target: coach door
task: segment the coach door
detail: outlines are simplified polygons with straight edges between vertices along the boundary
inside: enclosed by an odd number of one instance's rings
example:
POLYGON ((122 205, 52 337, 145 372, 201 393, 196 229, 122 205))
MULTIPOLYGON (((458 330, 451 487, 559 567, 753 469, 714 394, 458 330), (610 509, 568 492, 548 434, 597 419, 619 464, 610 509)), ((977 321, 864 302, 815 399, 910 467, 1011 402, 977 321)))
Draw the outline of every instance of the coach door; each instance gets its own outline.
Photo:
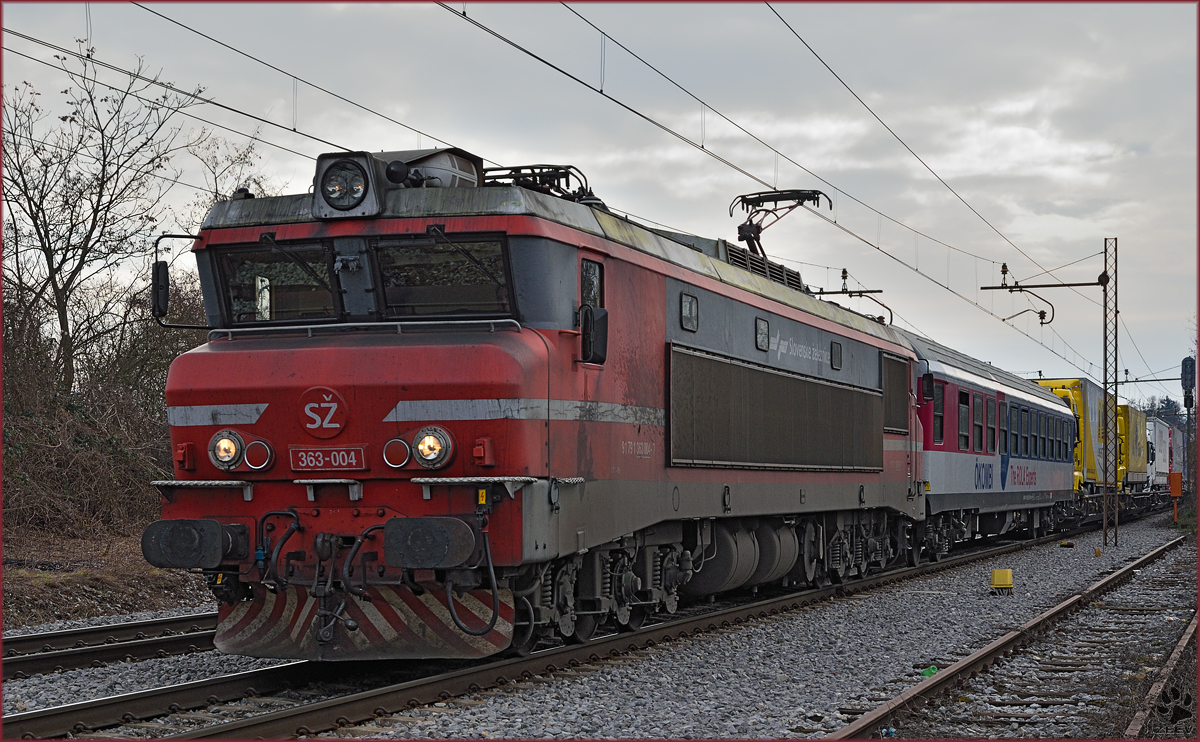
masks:
POLYGON ((886 502, 900 502, 906 499, 915 499, 917 468, 915 445, 917 437, 912 427, 914 420, 911 377, 911 365, 907 359, 882 353, 883 403, 884 407, 885 463, 883 482, 886 502), (903 461, 897 456, 903 451, 903 461), (902 465, 904 472, 898 471, 902 465))

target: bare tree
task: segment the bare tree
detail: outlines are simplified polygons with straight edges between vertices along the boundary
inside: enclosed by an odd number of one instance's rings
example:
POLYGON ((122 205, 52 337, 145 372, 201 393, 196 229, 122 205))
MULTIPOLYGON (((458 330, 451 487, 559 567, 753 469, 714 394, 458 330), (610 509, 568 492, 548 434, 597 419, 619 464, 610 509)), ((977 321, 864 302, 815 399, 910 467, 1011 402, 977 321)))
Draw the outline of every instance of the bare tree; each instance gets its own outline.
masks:
POLYGON ((170 165, 174 155, 202 143, 205 133, 186 135, 171 121, 178 112, 196 102, 194 97, 158 91, 153 77, 144 76, 142 63, 122 85, 108 86, 98 80, 90 49, 82 49, 78 68, 70 67, 66 57, 57 57, 71 84, 62 93, 65 99, 64 114, 52 117, 39 101, 40 95, 28 81, 3 91, 3 197, 8 221, 3 253, 6 296, 14 289, 30 321, 36 321, 43 306, 55 331, 54 365, 60 389, 69 394, 76 389, 79 353, 100 336, 117 331, 114 322, 98 321, 126 303, 135 286, 129 283, 100 306, 78 300, 83 290, 97 281, 118 287, 115 277, 124 262, 146 255, 154 232, 166 215, 165 197, 180 174, 170 165))
POLYGON ((243 188, 255 197, 276 196, 282 193, 287 184, 275 184, 261 169, 262 156, 257 147, 259 130, 255 130, 245 144, 239 144, 216 135, 208 135, 188 150, 198 162, 206 190, 197 192, 176 217, 176 222, 183 231, 190 233, 198 229, 203 219, 215 203, 228 199, 243 188))

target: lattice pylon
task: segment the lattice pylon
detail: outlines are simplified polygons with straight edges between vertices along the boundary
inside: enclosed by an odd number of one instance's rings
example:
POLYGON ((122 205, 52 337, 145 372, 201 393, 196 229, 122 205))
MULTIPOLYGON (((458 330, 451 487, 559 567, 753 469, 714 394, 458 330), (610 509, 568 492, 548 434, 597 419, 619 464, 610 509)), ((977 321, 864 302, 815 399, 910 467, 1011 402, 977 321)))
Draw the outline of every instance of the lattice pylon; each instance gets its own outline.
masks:
POLYGON ((1100 439, 1103 447, 1102 458, 1103 462, 1102 479, 1103 540, 1106 547, 1109 542, 1109 533, 1111 529, 1114 546, 1119 544, 1119 522, 1118 491, 1120 483, 1116 481, 1119 464, 1119 450, 1117 430, 1118 332, 1119 316, 1117 282, 1117 238, 1105 238, 1105 274, 1108 278, 1103 287, 1104 331, 1104 398, 1102 404, 1100 439))

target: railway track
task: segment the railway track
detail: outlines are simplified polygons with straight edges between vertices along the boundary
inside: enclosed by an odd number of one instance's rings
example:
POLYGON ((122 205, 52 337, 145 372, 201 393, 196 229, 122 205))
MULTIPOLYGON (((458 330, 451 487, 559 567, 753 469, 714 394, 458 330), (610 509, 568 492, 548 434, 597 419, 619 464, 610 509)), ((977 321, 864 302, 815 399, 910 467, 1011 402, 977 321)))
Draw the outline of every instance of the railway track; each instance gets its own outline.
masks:
MULTIPOLYGON (((4 718, 6 736, 32 738, 87 734, 115 726, 132 725, 163 738, 281 738, 318 733, 441 700, 550 673, 571 672, 580 665, 775 614, 842 595, 856 594, 884 585, 1051 542, 1095 529, 1091 527, 1036 539, 1010 543, 840 585, 783 594, 693 616, 678 617, 631 632, 597 638, 587 644, 562 646, 535 652, 527 657, 493 660, 445 671, 446 663, 438 663, 408 679, 373 688, 308 702, 305 697, 337 694, 289 691, 315 682, 336 683, 371 674, 367 663, 294 663, 195 682, 12 715, 4 718), (227 703, 243 698, 242 704, 227 703)), ((388 663, 374 663, 376 675, 388 663)))
POLYGON ((182 616, 10 637, 4 639, 3 680, 18 679, 42 673, 100 665, 117 661, 133 661, 213 649, 212 639, 217 622, 216 611, 182 616))
MULTIPOLYGON (((1194 587, 1189 587, 1192 605, 1103 605, 1098 599, 1135 577, 1137 573, 1186 541, 1181 536, 1155 549, 959 661, 939 669, 935 674, 866 712, 857 719, 827 736, 831 739, 865 739, 898 736, 958 736, 964 723, 972 724, 971 736, 986 736, 1025 727, 1040 720, 1057 723, 1071 713, 1082 719, 1106 703, 1087 696, 1097 688, 1097 676, 1111 675, 1115 660, 1144 628, 1147 616, 1161 617, 1166 609, 1194 615, 1194 587), (936 698, 970 681, 970 690, 957 691, 957 700, 925 716, 920 712, 936 698), (1048 636, 1054 627, 1090 605, 1092 615, 1048 636)), ((1159 581, 1180 585, 1183 578, 1169 573, 1159 581)), ((1025 728, 1021 736, 1040 736, 1025 728)))

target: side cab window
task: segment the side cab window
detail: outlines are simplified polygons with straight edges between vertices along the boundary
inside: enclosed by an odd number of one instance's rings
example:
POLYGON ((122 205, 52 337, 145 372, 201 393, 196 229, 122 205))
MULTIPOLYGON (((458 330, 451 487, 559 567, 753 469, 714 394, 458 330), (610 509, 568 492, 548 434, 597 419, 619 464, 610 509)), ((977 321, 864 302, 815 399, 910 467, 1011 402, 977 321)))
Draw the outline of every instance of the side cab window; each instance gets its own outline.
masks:
POLYGON ((599 262, 583 258, 580 264, 580 306, 578 312, 578 321, 580 332, 580 352, 578 360, 583 363, 603 365, 607 356, 608 334, 608 313, 604 306, 604 266, 599 262))
POLYGON ((604 294, 603 265, 592 260, 582 259, 580 271, 580 305, 600 308, 604 308, 604 294))

